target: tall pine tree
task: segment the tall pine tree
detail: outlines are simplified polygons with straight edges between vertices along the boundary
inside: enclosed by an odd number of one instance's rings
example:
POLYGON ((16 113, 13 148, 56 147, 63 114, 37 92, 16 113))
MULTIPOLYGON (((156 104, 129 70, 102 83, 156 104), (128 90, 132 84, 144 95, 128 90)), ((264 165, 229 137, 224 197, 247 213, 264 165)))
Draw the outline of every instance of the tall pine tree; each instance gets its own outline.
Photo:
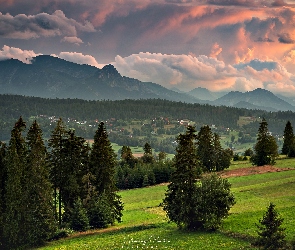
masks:
POLYGON ((5 191, 5 187, 7 176, 7 171, 5 159, 7 149, 6 148, 6 144, 0 141, 0 247, 3 243, 3 214, 5 210, 5 195, 4 197, 5 191))
MULTIPOLYGON (((90 171, 93 177, 93 186, 95 187, 95 191, 96 195, 93 195, 92 200, 89 204, 97 204, 97 202, 93 202, 93 199, 97 199, 101 201, 98 205, 98 209, 103 203, 106 211, 109 224, 111 224, 116 221, 120 222, 122 215, 123 205, 121 201, 121 197, 117 194, 117 190, 115 184, 115 177, 116 157, 109 140, 107 132, 103 122, 101 122, 98 127, 95 133, 94 142, 91 149, 90 158, 90 171)), ((93 207, 88 209, 93 211, 93 207)), ((91 218, 90 221, 91 224, 91 218)))
POLYGON ((16 248, 22 246, 28 246, 27 238, 26 236, 27 232, 26 215, 27 211, 26 200, 27 196, 23 187, 26 180, 26 158, 27 152, 25 140, 23 135, 26 125, 21 116, 11 131, 11 140, 10 138, 7 154, 7 180, 5 184, 5 208, 3 222, 3 229, 4 240, 7 248, 16 248))
POLYGON ((25 218, 26 224, 26 238, 30 245, 37 245, 42 243, 50 237, 56 230, 56 221, 54 217, 54 209, 52 197, 52 186, 49 177, 47 162, 47 151, 42 136, 42 131, 37 122, 34 121, 27 134, 27 145, 28 153, 26 158, 25 181, 22 188, 25 192, 26 208, 25 218))
POLYGON ((64 206, 64 221, 69 220, 74 209, 75 205, 79 203, 78 200, 83 200, 86 196, 87 192, 84 188, 83 178, 88 172, 89 150, 90 150, 89 146, 84 138, 76 136, 74 130, 67 131, 67 137, 64 139, 63 144, 62 151, 65 158, 64 171, 66 174, 63 183, 63 191, 61 194, 61 199, 64 206))
POLYGON ((53 185, 54 191, 54 201, 56 217, 61 227, 62 219, 62 195, 65 179, 67 178, 65 168, 66 162, 66 158, 64 150, 64 143, 67 137, 66 128, 64 123, 61 118, 57 122, 56 126, 52 132, 51 137, 48 144, 49 148, 49 169, 50 179, 53 185), (58 214, 57 212, 58 209, 58 214))
POLYGON ((195 183, 200 173, 200 167, 197 156, 195 141, 197 137, 195 133, 196 131, 194 127, 188 126, 185 134, 180 134, 177 138, 178 145, 176 149, 175 160, 175 171, 172 175, 171 182, 168 186, 168 189, 165 195, 165 199, 163 201, 164 211, 166 211, 169 220, 175 222, 179 227, 198 228, 200 225, 199 219, 195 209, 198 201, 191 198, 197 191, 197 187, 195 183))

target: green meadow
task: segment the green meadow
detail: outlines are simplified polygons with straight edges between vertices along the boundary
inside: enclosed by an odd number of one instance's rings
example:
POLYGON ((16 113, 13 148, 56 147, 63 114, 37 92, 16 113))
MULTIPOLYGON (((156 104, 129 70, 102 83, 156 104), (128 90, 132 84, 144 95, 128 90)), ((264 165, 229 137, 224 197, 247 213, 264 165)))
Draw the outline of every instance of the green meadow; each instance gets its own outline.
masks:
MULTIPOLYGON (((145 188, 121 191, 120 194, 125 205, 124 213, 122 222, 106 229, 85 232, 78 234, 74 234, 67 238, 50 242, 45 246, 37 249, 43 250, 64 249, 137 249, 250 249, 256 249, 250 244, 257 235, 257 229, 256 225, 263 215, 270 202, 274 203, 278 212, 284 219, 283 227, 286 227, 286 236, 288 241, 292 240, 295 233, 295 170, 284 171, 228 178, 232 185, 232 190, 236 199, 236 203, 230 211, 230 216, 224 220, 222 228, 215 232, 205 232, 201 231, 193 232, 178 229, 175 224, 168 222, 160 205, 168 185, 161 185, 145 188)), ((289 169, 295 167, 295 161, 288 159, 277 160, 277 167, 289 169)), ((252 165, 241 162, 231 166, 232 170, 241 167, 246 167, 252 165)))

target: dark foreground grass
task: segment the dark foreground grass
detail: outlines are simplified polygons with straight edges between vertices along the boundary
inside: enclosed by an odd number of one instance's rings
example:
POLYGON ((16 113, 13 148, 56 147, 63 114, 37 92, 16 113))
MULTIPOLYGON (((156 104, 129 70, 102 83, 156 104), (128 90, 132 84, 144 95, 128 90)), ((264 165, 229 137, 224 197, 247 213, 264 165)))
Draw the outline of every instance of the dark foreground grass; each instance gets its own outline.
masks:
POLYGON ((295 232, 294 226, 295 224, 294 214, 295 204, 295 170, 288 171, 230 178, 229 180, 232 184, 232 190, 236 198, 236 205, 231 209, 229 217, 225 220, 221 229, 216 232, 189 232, 184 230, 180 230, 172 223, 168 222, 162 209, 159 205, 164 197, 167 186, 163 185, 153 187, 131 190, 119 192, 125 204, 123 222, 107 229, 88 232, 74 235, 66 239, 48 243, 45 247, 39 248, 44 250, 63 249, 157 249, 255 249, 251 244, 257 233, 257 229, 255 225, 262 216, 270 202, 276 203, 276 208, 284 219, 283 225, 286 229, 287 240, 291 240, 295 232))

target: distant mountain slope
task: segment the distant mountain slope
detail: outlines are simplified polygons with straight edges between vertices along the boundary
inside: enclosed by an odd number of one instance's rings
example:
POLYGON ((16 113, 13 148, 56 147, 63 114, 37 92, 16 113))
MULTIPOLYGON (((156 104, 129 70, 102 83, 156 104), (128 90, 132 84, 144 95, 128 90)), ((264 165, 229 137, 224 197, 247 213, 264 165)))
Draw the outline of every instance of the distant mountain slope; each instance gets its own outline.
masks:
POLYGON ((289 103, 276 96, 272 92, 262 89, 258 88, 258 89, 244 93, 236 91, 228 93, 222 97, 217 99, 214 103, 216 105, 222 105, 236 107, 241 108, 260 109, 268 111, 279 111, 277 110, 286 111, 290 110, 294 112, 295 108, 289 103))
POLYGON ((198 87, 186 93, 192 96, 201 100, 204 100, 213 101, 221 97, 227 93, 219 92, 212 92, 205 88, 199 87, 198 87))
POLYGON ((88 65, 81 65, 70 62, 51 56, 42 55, 34 58, 31 64, 25 64, 17 60, 12 59, 3 61, 0 61, 0 94, 14 94, 50 98, 78 98, 88 100, 112 100, 135 99, 141 99, 156 98, 193 103, 201 101, 184 93, 179 93, 165 88, 157 84, 149 82, 142 82, 138 80, 122 76, 118 72, 113 65, 107 65, 102 70, 88 65))

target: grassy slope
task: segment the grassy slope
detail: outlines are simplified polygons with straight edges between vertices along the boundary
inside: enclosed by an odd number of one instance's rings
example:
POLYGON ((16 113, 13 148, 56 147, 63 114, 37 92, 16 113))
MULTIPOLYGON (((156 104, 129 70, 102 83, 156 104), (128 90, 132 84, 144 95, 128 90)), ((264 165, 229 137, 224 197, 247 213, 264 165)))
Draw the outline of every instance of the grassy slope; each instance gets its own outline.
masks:
MULTIPOLYGON (((237 177, 229 179, 232 184, 232 190, 235 195, 237 203, 231 210, 231 215, 224 221, 223 226, 218 232, 211 233, 201 232, 187 232, 180 230, 172 223, 168 223, 162 210, 159 205, 163 198, 167 187, 163 185, 153 187, 123 191, 120 193, 125 204, 125 209, 123 218, 123 222, 107 229, 93 232, 84 233, 80 235, 59 241, 49 243, 47 246, 39 249, 101 249, 256 249, 251 247, 251 239, 256 236, 256 224, 266 210, 270 201, 276 204, 276 208, 284 219, 284 227, 286 227, 287 239, 290 240, 295 233, 294 225, 295 221, 293 210, 295 205, 295 170, 290 171, 279 172, 256 175, 237 177)), ((286 167, 290 167, 295 160, 283 160, 278 162, 277 166, 286 167)))

